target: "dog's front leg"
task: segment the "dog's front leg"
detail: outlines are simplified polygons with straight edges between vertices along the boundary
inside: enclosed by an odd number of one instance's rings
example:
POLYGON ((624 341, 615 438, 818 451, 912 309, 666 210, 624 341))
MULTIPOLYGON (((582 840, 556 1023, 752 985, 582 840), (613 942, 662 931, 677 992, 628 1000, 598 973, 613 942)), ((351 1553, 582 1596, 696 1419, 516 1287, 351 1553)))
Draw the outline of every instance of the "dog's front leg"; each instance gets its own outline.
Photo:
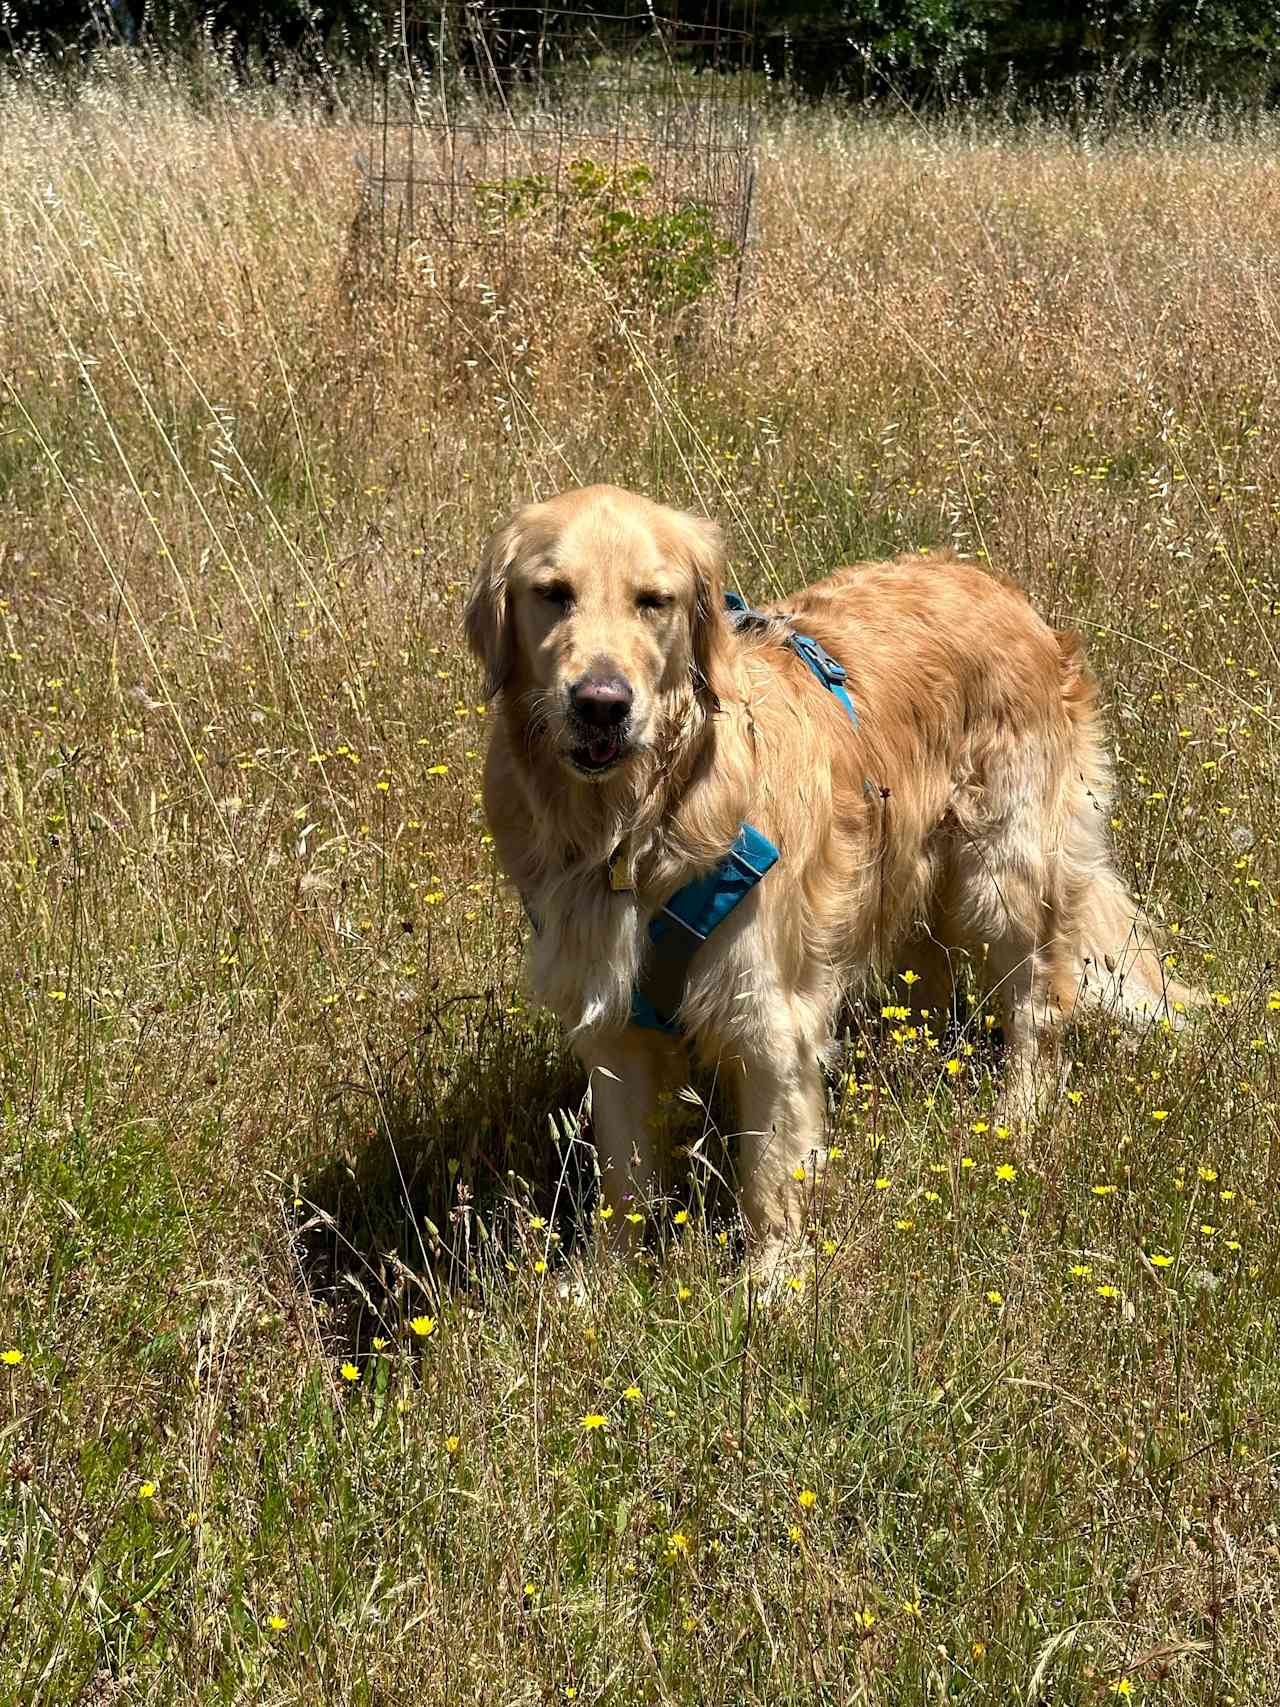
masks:
POLYGON ((666 1038, 631 1026, 621 1033, 593 1034, 576 1044, 577 1053, 590 1075, 593 1132, 600 1172, 603 1202, 619 1246, 637 1243, 643 1224, 627 1218, 639 1214, 648 1219, 647 1207, 660 1188, 663 1163, 659 1094, 671 1080, 672 1047, 666 1038))
POLYGON ((742 1052, 738 1090, 741 1153, 739 1166, 741 1204, 754 1247, 753 1266, 760 1278, 770 1282, 781 1258, 800 1244, 812 1204, 816 1161, 824 1142, 825 1101, 818 1043, 797 1026, 771 1033, 769 1048, 742 1052))

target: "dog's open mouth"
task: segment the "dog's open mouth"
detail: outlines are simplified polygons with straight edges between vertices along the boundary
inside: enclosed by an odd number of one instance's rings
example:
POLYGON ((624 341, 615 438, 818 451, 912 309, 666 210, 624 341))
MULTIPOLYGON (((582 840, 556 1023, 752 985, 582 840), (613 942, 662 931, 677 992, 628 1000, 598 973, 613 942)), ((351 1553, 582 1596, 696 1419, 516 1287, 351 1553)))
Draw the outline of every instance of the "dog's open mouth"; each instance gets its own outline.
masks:
POLYGON ((615 729, 595 731, 589 738, 570 749, 569 756, 571 762, 578 771, 593 775, 602 774, 617 764, 624 754, 625 742, 620 732, 615 729))

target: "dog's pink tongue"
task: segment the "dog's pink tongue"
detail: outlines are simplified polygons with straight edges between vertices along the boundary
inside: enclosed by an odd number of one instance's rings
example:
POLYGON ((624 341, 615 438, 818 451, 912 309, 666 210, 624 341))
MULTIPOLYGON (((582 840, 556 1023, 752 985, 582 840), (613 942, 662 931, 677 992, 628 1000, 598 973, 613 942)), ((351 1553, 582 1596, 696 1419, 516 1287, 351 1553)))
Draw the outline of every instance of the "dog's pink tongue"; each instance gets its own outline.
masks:
POLYGON ((594 764, 603 764, 615 757, 618 749, 618 740, 616 734, 606 733, 595 737, 588 743, 588 755, 594 764))

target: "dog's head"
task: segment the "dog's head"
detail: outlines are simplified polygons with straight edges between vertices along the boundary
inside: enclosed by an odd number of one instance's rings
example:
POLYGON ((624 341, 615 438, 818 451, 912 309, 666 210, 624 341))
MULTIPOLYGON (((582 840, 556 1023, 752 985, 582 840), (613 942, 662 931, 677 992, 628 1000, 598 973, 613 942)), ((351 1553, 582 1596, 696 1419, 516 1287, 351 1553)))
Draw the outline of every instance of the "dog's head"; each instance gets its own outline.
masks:
POLYGON ((491 539, 467 601, 467 640, 487 670, 489 695, 500 692, 527 707, 530 723, 544 732, 561 764, 578 777, 602 780, 663 740, 667 719, 698 697, 710 709, 727 690, 728 624, 722 612, 723 543, 713 524, 614 487, 596 486, 568 492, 520 511, 491 539))

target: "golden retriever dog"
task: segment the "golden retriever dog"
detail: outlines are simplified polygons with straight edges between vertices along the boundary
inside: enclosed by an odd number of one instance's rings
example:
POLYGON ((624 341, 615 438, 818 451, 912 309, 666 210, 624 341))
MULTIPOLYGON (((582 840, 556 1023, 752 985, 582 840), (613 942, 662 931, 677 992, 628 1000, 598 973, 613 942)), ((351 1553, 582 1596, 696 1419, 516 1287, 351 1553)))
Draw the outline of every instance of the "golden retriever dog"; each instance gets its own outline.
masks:
POLYGON ((1056 1086, 1055 1038, 1081 1003, 1101 1004, 1136 1021, 1173 1015, 1192 997, 1167 979, 1157 946, 1112 865, 1107 838, 1109 775, 1095 692, 1077 636, 1049 628, 1011 582, 945 554, 843 568, 739 626, 725 609, 723 539, 713 523, 600 484, 524 507, 490 541, 466 605, 466 633, 498 702, 483 784, 485 807, 499 856, 535 923, 529 966, 533 995, 559 1015, 588 1074, 604 1201, 618 1210, 658 1180, 658 1094, 682 1081, 689 1055, 714 1065, 737 1099, 740 1206, 765 1268, 804 1231, 825 1121, 824 1067, 843 1000, 872 971, 909 963, 928 978, 929 1002, 947 1004, 937 983, 961 955, 984 981, 1004 1027, 1011 1111, 1031 1118, 1044 1085, 1056 1086), (747 823, 777 847, 777 862, 687 962, 672 1033, 632 1024, 633 995, 652 951, 648 923, 679 889, 715 869, 747 823), (792 631, 813 637, 846 671, 858 722, 788 643, 792 631))

